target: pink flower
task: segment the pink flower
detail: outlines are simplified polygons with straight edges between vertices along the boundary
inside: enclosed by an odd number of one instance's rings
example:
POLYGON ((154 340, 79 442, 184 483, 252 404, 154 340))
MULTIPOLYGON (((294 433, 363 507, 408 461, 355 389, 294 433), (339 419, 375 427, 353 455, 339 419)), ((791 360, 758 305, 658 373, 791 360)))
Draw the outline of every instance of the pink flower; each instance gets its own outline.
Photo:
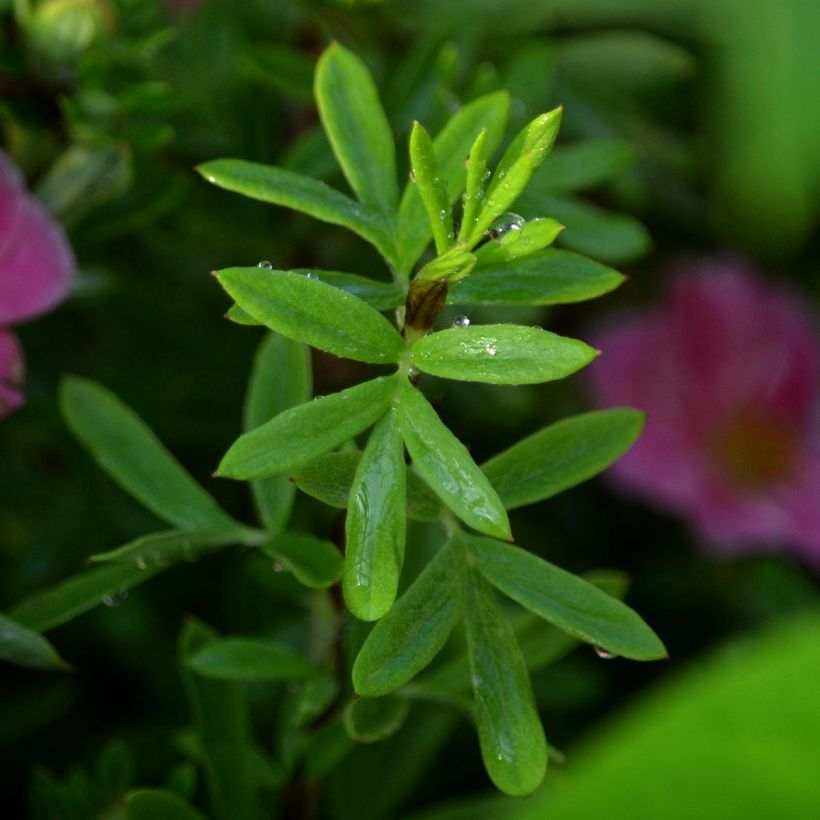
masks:
POLYGON ((728 551, 788 547, 820 563, 820 334, 808 310, 792 293, 767 283, 739 261, 701 263, 676 273, 659 305, 612 322, 600 330, 595 342, 605 353, 590 369, 591 386, 600 406, 632 405, 647 411, 646 430, 635 446, 612 468, 612 477, 621 488, 689 519, 704 541, 728 551))
POLYGON ((66 296, 74 273, 74 259, 70 246, 62 229, 43 206, 26 192, 22 175, 4 152, 0 150, 0 418, 22 405, 23 399, 21 390, 23 363, 22 354, 16 339, 5 327, 25 321, 50 310, 66 296))

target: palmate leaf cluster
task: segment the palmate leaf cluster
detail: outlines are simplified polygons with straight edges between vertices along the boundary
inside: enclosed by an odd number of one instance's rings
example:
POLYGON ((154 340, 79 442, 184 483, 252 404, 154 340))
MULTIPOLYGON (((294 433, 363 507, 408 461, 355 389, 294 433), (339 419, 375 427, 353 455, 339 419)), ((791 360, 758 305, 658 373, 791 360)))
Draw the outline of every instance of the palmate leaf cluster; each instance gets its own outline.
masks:
MULTIPOLYGON (((105 470, 170 528, 90 559, 101 565, 21 603, 4 621, 2 652, 8 659, 45 668, 64 663, 41 634, 148 579, 172 564, 231 544, 260 550, 309 588, 324 589, 341 581, 345 606, 359 620, 377 622, 364 640, 341 695, 320 664, 288 647, 253 637, 220 638, 198 621, 186 626, 181 651, 209 793, 217 816, 252 816, 255 790, 263 786, 249 773, 260 753, 249 737, 247 708, 235 687, 239 681, 307 680, 316 691, 317 714, 349 695, 342 722, 349 736, 363 743, 387 737, 402 724, 410 698, 446 699, 474 715, 486 768, 499 789, 518 796, 534 790, 545 775, 548 753, 528 674, 579 639, 602 652, 644 661, 665 656, 663 645, 638 615, 617 598, 622 589, 612 576, 577 577, 514 545, 507 511, 549 497, 604 470, 632 444, 643 426, 640 412, 625 408, 587 413, 550 425, 479 466, 419 389, 424 375, 493 384, 530 384, 566 377, 588 364, 598 353, 586 344, 533 326, 461 323, 435 331, 436 318, 446 305, 549 305, 580 301, 604 294, 622 282, 620 273, 577 254, 550 247, 562 226, 550 217, 525 222, 508 211, 552 148, 560 126, 560 108, 537 117, 512 140, 492 169, 492 159, 502 144, 509 105, 507 94, 494 91, 463 106, 434 139, 415 123, 409 141, 411 179, 399 189, 395 143, 371 76, 358 57, 335 43, 320 57, 314 89, 322 123, 354 197, 295 172, 236 159, 214 160, 198 167, 204 178, 221 187, 350 229, 376 248, 390 271, 391 283, 339 271, 273 269, 271 264, 217 271, 216 278, 234 301, 229 319, 270 328, 256 358, 245 405, 245 431, 218 465, 218 475, 249 481, 261 526, 249 528, 222 511, 129 409, 100 385, 76 378, 65 382, 62 399, 67 422, 105 470), (389 368, 389 372, 329 396, 312 398, 309 346, 349 359, 389 368), (344 556, 334 543, 288 528, 296 489, 346 511, 344 556), (439 545, 431 561, 408 586, 402 576, 409 521, 436 523, 439 545), (495 591, 552 625, 547 650, 528 637, 531 621, 510 621, 495 591), (442 649, 463 622, 467 649, 433 673, 421 674, 442 649), (371 429, 362 451, 355 440, 371 429)), ((323 769, 307 741, 302 752, 315 774, 323 769)))

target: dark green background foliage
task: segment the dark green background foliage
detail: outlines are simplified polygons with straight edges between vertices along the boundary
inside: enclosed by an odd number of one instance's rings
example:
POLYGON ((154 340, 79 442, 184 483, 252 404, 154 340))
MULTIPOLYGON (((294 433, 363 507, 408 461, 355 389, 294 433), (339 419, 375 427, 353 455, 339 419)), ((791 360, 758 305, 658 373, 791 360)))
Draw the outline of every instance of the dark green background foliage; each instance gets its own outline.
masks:
MULTIPOLYGON (((426 338, 424 392, 489 478, 508 510, 517 548, 472 536, 442 552, 438 497, 408 471, 407 538, 399 594, 419 575, 445 604, 438 612, 404 595, 369 642, 392 652, 401 636, 400 608, 420 607, 443 642, 459 614, 447 593, 462 565, 447 565, 457 547, 492 562, 492 582, 527 609, 491 593, 481 573, 470 568, 463 606, 485 614, 500 605, 524 660, 506 659, 504 686, 529 673, 551 750, 547 787, 524 803, 491 794, 473 729, 467 645, 507 650, 510 637, 476 616, 411 683, 412 657, 375 675, 354 662, 369 627, 345 615, 337 586, 343 507, 359 463, 357 452, 334 452, 285 476, 255 479, 252 486, 210 477, 239 434, 313 395, 329 395, 382 374, 386 337, 363 351, 358 341, 337 357, 300 347, 221 318, 232 304, 207 271, 257 267, 309 272, 387 312, 403 301, 379 253, 347 229, 209 187, 191 169, 209 159, 234 156, 323 180, 386 214, 404 188, 415 119, 435 138, 455 112, 509 88, 509 125, 487 121, 489 147, 505 144, 538 114, 564 104, 559 142, 512 209, 527 219, 549 216, 567 227, 513 290, 500 291, 492 272, 506 264, 503 242, 484 245, 472 275, 452 286, 438 328, 466 312, 475 326, 510 322, 580 338, 596 318, 654 293, 658 262, 677 251, 735 245, 818 293, 816 122, 810 119, 819 21, 808 0, 783 3, 625 3, 470 0, 463 2, 205 2, 196 14, 176 16, 152 0, 111 0, 90 44, 57 39, 45 14, 27 26, 0 0, 0 124, 4 141, 36 191, 67 225, 80 267, 76 290, 61 310, 19 330, 28 361, 26 410, 0 423, 0 609, 19 622, 44 630, 72 671, 44 672, 3 663, 0 685, 0 776, 10 817, 187 817, 187 801, 209 816, 337 818, 555 816, 728 817, 741 806, 775 805, 782 818, 816 817, 818 798, 804 787, 816 767, 817 620, 808 616, 757 641, 752 634, 817 603, 817 578, 786 558, 752 557, 728 563, 706 557, 678 523, 614 497, 600 480, 580 484, 618 454, 576 467, 576 477, 539 490, 522 484, 515 465, 570 445, 575 423, 611 442, 596 416, 560 421, 587 410, 583 378, 516 386, 450 381, 432 336, 426 338), (672 659, 655 665, 604 660, 537 616, 553 599, 520 601, 522 547, 634 607, 664 640, 672 659), (342 176, 323 131, 313 93, 315 62, 333 39, 360 55, 373 75, 388 118, 349 161, 361 169, 395 136, 398 189, 342 176), (145 442, 112 471, 136 470, 127 494, 104 474, 83 446, 123 430, 122 417, 108 430, 101 407, 118 412, 120 399, 139 416, 209 494, 188 483, 145 442), (31 594, 83 572, 86 580, 70 592, 72 621, 48 599, 15 606, 31 594), (691 661, 716 646, 741 640, 737 654, 700 672, 691 661), (289 494, 296 500, 289 534, 267 542, 253 526, 280 527, 289 494), (363 694, 382 695, 404 682, 403 695, 351 700, 351 679, 363 694), (80 379, 58 386, 67 372, 104 384, 119 400, 80 379), (531 279, 542 270, 555 272, 547 295, 531 279), (620 284, 613 267, 631 278, 611 296, 577 305, 620 284), (497 455, 531 433, 516 459, 497 455), (179 503, 164 510, 162 486, 172 486, 179 503), (636 701, 639 706, 604 733, 600 728, 636 701), (97 568, 83 566, 91 554, 107 560, 97 568)), ((48 648, 23 636, 15 659, 35 667, 61 664, 48 648)), ((633 435, 640 420, 628 414, 606 419, 618 437, 633 435)), ((470 147, 455 143, 443 175, 458 173, 470 147)), ((533 725, 525 702, 508 720, 526 734, 533 725)), ((409 251, 392 259, 400 271, 425 238, 408 236, 409 251)), ((424 161, 424 134, 415 132, 417 158, 424 161)))

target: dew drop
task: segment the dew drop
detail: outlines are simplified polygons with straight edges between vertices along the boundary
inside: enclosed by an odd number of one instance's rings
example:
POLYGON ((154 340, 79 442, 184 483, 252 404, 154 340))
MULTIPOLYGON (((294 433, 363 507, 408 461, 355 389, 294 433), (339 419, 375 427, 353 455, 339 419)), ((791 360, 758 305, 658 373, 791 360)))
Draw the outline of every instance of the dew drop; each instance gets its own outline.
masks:
POLYGON ((416 366, 411 366, 408 371, 408 376, 411 380, 419 377, 421 372, 416 366))
POLYGON ((257 267, 268 270, 272 270, 274 265, 268 260, 262 260, 258 262, 257 267))
POLYGON ((415 183, 416 181, 416 177, 414 172, 412 168, 408 171, 408 174, 410 181, 415 183))
POLYGON ((614 653, 610 652, 602 647, 595 645, 594 650, 597 656, 602 659, 609 660, 619 657, 614 653))
POLYGON ((464 315, 458 315, 453 319, 452 326, 455 328, 462 328, 469 327, 471 323, 470 319, 464 315))
POLYGON ((445 209, 441 209, 439 213, 439 217, 442 221, 445 220, 446 216, 447 216, 447 212, 445 209))
POLYGON ((496 346, 492 344, 488 344, 485 348, 486 353, 493 358, 497 354, 497 350, 496 346))
POLYGON ((280 573, 283 571, 283 566, 280 562, 276 562, 273 564, 273 568, 275 572, 280 573))
POLYGON ((497 239, 501 236, 512 231, 520 231, 525 224, 526 220, 521 216, 511 212, 504 214, 494 221, 486 233, 487 236, 492 239, 497 239))
POLYGON ((128 590, 122 590, 112 595, 106 595, 102 598, 102 602, 106 607, 115 608, 125 601, 128 597, 128 590))
POLYGON ((148 560, 145 556, 141 555, 136 558, 136 564, 139 569, 143 570, 147 569, 148 565, 148 560))

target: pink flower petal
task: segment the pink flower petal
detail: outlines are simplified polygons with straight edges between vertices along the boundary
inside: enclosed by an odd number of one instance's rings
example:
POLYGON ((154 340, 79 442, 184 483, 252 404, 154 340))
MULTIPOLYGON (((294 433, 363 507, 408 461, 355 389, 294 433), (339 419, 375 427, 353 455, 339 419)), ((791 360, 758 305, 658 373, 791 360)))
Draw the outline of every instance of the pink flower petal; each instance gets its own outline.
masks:
POLYGON ((0 252, 0 325, 10 325, 32 318, 52 308, 65 297, 69 289, 75 266, 73 254, 63 230, 40 203, 27 196, 22 202, 15 230, 0 252))
POLYGON ((23 184, 23 178, 19 171, 4 152, 0 149, 0 254, 2 254, 5 248, 15 234, 20 214, 21 208, 26 196, 23 184))
POLYGON ((24 397, 21 389, 24 368, 22 350, 16 337, 10 331, 0 328, 0 418, 5 417, 24 404, 24 397))

